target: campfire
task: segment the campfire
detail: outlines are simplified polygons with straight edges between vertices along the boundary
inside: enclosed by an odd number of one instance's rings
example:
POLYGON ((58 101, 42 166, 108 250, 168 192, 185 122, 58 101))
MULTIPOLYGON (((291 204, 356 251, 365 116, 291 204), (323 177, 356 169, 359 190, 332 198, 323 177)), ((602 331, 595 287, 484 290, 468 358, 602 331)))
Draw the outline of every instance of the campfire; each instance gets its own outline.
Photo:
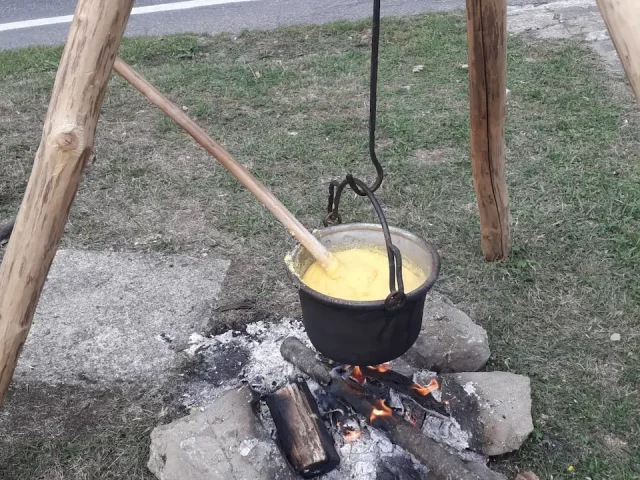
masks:
MULTIPOLYGON (((338 454, 333 443, 325 440, 333 437, 332 432, 340 436, 344 442, 354 442, 361 438, 364 429, 371 428, 384 432, 396 446, 410 454, 438 478, 463 480, 484 478, 468 470, 463 461, 464 454, 450 452, 445 438, 439 438, 443 444, 434 440, 433 420, 440 424, 447 423, 450 429, 459 428, 446 412, 445 402, 436 397, 440 387, 439 379, 432 377, 427 384, 416 383, 410 378, 394 371, 390 364, 371 366, 334 365, 330 360, 324 359, 296 337, 287 337, 282 343, 280 349, 283 358, 309 377, 317 396, 312 395, 306 379, 300 378, 290 384, 267 396, 266 401, 277 431, 277 438, 287 459, 301 477, 308 478, 324 474, 338 466, 338 454), (301 417, 301 412, 305 412, 306 418, 301 417)), ((461 430, 459 436, 465 436, 461 430)))
MULTIPOLYGON (((274 323, 259 322, 247 326, 246 332, 228 332, 212 337, 194 336, 186 352, 199 366, 192 370, 202 377, 188 379, 183 397, 183 405, 205 411, 203 405, 215 406, 218 398, 241 387, 251 392, 252 416, 273 446, 274 454, 294 475, 281 478, 318 478, 324 480, 414 480, 495 480, 504 478, 487 468, 488 456, 501 453, 487 449, 487 443, 477 426, 490 424, 482 410, 486 399, 479 400, 472 382, 457 383, 457 374, 438 373, 412 367, 402 359, 380 365, 351 365, 334 362, 313 349, 300 321, 287 320, 274 323)), ((498 428, 505 431, 525 422, 515 415, 507 420, 508 411, 498 428)), ((503 419, 505 401, 497 397, 488 409, 503 419)), ((161 441, 156 448, 152 443, 153 456, 162 468, 166 452, 161 441)), ((241 453, 259 441, 250 438, 243 440, 241 453)), ((526 430, 516 446, 510 445, 506 451, 516 450, 528 434, 526 430)), ((472 374, 475 375, 510 375, 526 378, 502 372, 472 374)), ((530 404, 521 403, 530 420, 530 404)), ((498 385, 495 391, 515 390, 498 385)))

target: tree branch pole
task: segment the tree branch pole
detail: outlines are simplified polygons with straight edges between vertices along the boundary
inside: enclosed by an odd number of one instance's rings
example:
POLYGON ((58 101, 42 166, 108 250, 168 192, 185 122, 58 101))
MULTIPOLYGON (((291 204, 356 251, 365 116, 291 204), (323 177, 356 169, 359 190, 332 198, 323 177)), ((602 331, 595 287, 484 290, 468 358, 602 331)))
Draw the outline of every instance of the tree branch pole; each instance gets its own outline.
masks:
POLYGON ((488 260, 499 260, 507 257, 511 248, 509 200, 505 177, 505 133, 506 97, 506 0, 466 0, 470 104, 470 137, 472 172, 480 219, 481 237, 481 244, 484 256, 488 260))
POLYGON ((640 2, 636 0, 597 0, 597 3, 619 57, 623 65, 628 79, 635 93, 638 102, 640 105, 640 2))
POLYGON ((0 270, 0 405, 4 400, 21 350, 27 338, 40 294, 58 247, 82 173, 93 147, 95 131, 107 84, 134 0, 79 0, 74 15, 55 81, 40 143, 26 190, 0 270))

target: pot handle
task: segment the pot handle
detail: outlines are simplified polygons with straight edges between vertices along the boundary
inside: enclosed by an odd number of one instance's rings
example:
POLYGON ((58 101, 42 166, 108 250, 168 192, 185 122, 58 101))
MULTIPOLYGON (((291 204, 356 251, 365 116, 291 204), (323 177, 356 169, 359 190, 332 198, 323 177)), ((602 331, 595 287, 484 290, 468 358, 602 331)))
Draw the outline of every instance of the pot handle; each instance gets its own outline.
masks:
POLYGON ((372 204, 380 222, 385 241, 389 263, 389 286, 390 292, 385 301, 385 307, 389 310, 395 310, 403 307, 406 301, 406 295, 404 291, 404 285, 402 273, 402 256, 400 251, 397 246, 393 245, 387 221, 383 211, 379 203, 372 190, 362 181, 348 174, 346 180, 337 185, 337 189, 334 196, 332 191, 333 203, 333 208, 327 215, 324 220, 324 225, 327 227, 330 221, 341 223, 342 219, 338 211, 340 199, 344 189, 347 184, 358 194, 362 196, 366 195, 372 204))

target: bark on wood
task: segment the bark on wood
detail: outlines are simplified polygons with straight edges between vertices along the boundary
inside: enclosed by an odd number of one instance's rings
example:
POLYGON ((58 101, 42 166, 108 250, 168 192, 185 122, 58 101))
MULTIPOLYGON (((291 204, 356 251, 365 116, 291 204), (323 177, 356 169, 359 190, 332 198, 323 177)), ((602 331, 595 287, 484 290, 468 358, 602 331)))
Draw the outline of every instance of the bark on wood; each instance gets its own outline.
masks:
POLYGON ((636 0, 597 0, 600 11, 624 68, 628 79, 635 93, 638 103, 640 103, 640 2, 636 0))
POLYGON ((54 257, 84 168, 93 146, 95 130, 107 83, 134 0, 79 0, 58 70, 39 148, 36 154, 31 175, 0 270, 0 405, 11 381, 20 351, 26 340, 43 285, 54 257))
POLYGON ((467 21, 470 109, 470 137, 472 170, 480 219, 482 251, 487 260, 499 260, 507 257, 510 249, 510 223, 509 200, 505 177, 504 157, 505 143, 506 75, 506 0, 467 0, 467 21))
MULTIPOLYGON (((450 453, 433 440, 427 437, 403 419, 394 414, 390 417, 379 417, 372 422, 372 426, 387 432, 391 440, 411 454, 434 474, 437 480, 493 480, 493 475, 480 476, 470 471, 459 458, 450 453)), ((336 375, 326 388, 329 393, 339 398, 368 420, 375 406, 367 398, 365 389, 355 382, 346 380, 336 375)), ((312 372, 320 372, 329 373, 326 369, 316 358, 315 352, 306 346, 298 339, 294 337, 287 337, 281 347, 281 352, 284 358, 309 375, 317 381, 323 378, 323 373, 316 379, 312 372), (295 350, 295 356, 289 355, 290 350, 295 350)))
POLYGON ((329 371, 316 357, 316 353, 305 345, 297 337, 288 337, 282 342, 280 350, 283 357, 289 362, 294 365, 317 382, 324 386, 328 385, 331 381, 331 376, 329 371))
POLYGON ((333 441, 323 421, 316 403, 305 381, 299 381, 288 385, 268 397, 266 401, 277 429, 280 447, 297 474, 305 478, 312 478, 327 473, 337 467, 339 463, 339 456, 334 446, 333 441))

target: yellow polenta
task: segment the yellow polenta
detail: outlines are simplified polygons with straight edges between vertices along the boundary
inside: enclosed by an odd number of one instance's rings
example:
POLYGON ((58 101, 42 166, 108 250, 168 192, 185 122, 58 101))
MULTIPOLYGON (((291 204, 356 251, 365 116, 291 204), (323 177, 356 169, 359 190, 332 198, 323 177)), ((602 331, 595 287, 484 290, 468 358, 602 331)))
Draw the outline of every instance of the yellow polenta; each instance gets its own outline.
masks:
MULTIPOLYGON (((389 294, 389 264, 387 254, 385 250, 373 247, 361 247, 332 252, 338 261, 338 268, 329 274, 318 262, 314 262, 306 271, 302 277, 302 281, 311 288, 325 295, 336 298, 355 301, 371 301, 384 300, 389 294)), ((427 274, 412 264, 403 255, 403 277, 406 294, 417 288, 426 280, 427 274)))

